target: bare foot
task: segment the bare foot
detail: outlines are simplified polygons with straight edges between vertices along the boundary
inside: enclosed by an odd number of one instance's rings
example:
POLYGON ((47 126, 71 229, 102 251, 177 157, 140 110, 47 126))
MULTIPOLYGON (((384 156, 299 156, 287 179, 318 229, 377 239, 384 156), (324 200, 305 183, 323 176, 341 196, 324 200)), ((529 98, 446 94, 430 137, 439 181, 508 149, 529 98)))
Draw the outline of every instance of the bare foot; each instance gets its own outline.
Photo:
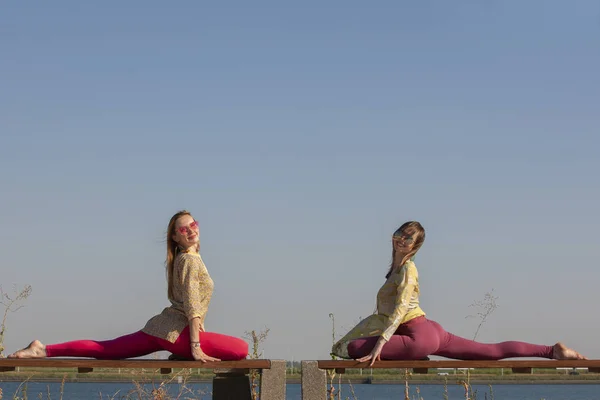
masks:
POLYGON ((559 360, 586 360, 588 359, 574 350, 569 348, 562 343, 558 341, 553 347, 553 358, 559 360))
POLYGON ((8 356, 8 358, 46 358, 46 347, 39 340, 35 340, 30 343, 27 347, 16 352, 8 356))

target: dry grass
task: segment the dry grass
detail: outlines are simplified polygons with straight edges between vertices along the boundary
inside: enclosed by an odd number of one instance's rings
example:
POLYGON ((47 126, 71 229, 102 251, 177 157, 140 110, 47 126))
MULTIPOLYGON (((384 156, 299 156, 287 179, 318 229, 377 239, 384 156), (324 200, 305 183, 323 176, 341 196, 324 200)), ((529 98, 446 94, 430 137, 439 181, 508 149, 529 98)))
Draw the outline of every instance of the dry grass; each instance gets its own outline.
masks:
MULTIPOLYGON (((212 397, 212 393, 193 389, 188 384, 189 370, 183 370, 168 379, 155 383, 154 381, 148 382, 143 382, 139 380, 132 380, 133 388, 126 393, 119 391, 109 394, 98 393, 98 399, 103 400, 176 400, 195 400, 208 399, 212 397), (175 387, 174 382, 179 384, 176 393, 170 393, 169 390, 175 387)), ((21 382, 10 399, 11 400, 28 400, 28 384, 30 377, 21 382)), ((38 393, 35 397, 40 400, 63 400, 66 375, 61 382, 60 390, 57 398, 52 398, 49 385, 46 393, 38 393)), ((2 391, 0 388, 0 400, 2 399, 2 391)), ((144 376, 139 372, 140 377, 144 376)))
MULTIPOLYGON (((258 359, 262 357, 262 352, 260 349, 261 344, 265 341, 267 337, 270 330, 267 327, 263 330, 258 332, 258 333, 254 330, 245 332, 245 337, 252 343, 251 349, 252 349, 249 355, 249 359, 258 359)), ((253 400, 258 400, 260 396, 260 371, 255 369, 251 369, 249 378, 250 378, 251 395, 253 400)))
POLYGON ((27 285, 19 291, 15 287, 13 291, 15 295, 10 295, 4 292, 0 285, 0 303, 4 308, 3 317, 0 326, 0 358, 4 357, 3 351, 4 351, 3 343, 6 330, 6 323, 9 312, 15 312, 24 306, 21 303, 27 299, 32 291, 31 285, 27 285))

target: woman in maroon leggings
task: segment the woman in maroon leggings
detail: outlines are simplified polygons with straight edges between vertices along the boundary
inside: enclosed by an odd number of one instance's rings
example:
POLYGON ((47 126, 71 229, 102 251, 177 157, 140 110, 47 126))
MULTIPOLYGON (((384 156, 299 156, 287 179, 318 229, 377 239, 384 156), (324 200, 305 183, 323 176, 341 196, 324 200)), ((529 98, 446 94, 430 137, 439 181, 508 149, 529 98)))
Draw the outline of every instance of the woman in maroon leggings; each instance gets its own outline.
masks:
POLYGON ((485 344, 462 338, 447 332, 437 323, 426 318, 424 312, 419 306, 419 295, 418 272, 413 261, 415 255, 425 240, 425 232, 420 223, 412 221, 404 224, 394 232, 392 239, 392 263, 386 277, 386 281, 377 294, 377 312, 361 321, 347 334, 332 347, 332 354, 344 358, 352 358, 362 362, 371 360, 370 366, 377 360, 418 360, 434 355, 463 360, 495 360, 513 357, 539 357, 553 359, 586 359, 583 356, 559 342, 552 346, 531 344, 522 342, 510 341, 492 344, 485 344))
POLYGON ((38 340, 33 341, 29 346, 10 355, 9 358, 78 357, 91 357, 99 359, 119 359, 143 356, 158 351, 165 350, 170 352, 178 358, 206 361, 235 360, 244 359, 248 353, 248 345, 243 339, 204 331, 204 321, 213 290, 213 283, 199 253, 199 225, 188 211, 180 211, 171 218, 167 231, 167 254, 166 261, 168 285, 168 295, 171 305, 149 320, 143 329, 137 332, 106 341, 80 340, 58 344, 44 345, 38 340))

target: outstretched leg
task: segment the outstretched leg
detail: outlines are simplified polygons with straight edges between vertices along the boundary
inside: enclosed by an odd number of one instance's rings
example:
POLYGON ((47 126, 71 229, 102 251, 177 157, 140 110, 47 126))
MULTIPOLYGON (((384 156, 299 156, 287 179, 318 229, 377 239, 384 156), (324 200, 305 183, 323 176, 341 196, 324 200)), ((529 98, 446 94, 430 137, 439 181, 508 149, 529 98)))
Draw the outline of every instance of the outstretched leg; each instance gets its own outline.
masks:
POLYGON ((448 333, 446 341, 435 354, 436 355, 454 359, 467 360, 496 360, 514 357, 533 357, 552 358, 553 346, 535 345, 523 342, 512 341, 490 344, 482 343, 467 339, 448 333))
POLYGON ((44 345, 38 340, 33 341, 28 347, 10 355, 9 358, 33 358, 56 357, 88 357, 100 359, 122 359, 142 356, 164 349, 151 336, 139 331, 138 332, 107 341, 80 340, 50 345, 44 345))
POLYGON ((553 346, 539 345, 517 341, 508 341, 490 344, 482 343, 460 337, 447 332, 439 349, 434 355, 463 360, 497 360, 516 357, 536 357, 552 359, 586 359, 574 350, 568 348, 561 343, 558 343, 553 346))

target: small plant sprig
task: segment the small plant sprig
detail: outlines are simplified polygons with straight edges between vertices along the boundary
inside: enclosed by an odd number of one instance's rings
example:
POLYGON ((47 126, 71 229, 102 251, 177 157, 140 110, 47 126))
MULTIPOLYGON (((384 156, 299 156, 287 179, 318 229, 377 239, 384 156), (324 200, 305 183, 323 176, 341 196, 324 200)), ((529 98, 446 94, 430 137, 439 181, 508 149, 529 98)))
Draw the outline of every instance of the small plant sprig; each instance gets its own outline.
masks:
POLYGON ((443 387, 444 391, 443 392, 443 399, 445 400, 449 400, 448 389, 448 380, 446 376, 444 376, 444 383, 443 387))
MULTIPOLYGON (((484 298, 469 305, 469 307, 473 307, 477 309, 476 315, 469 315, 464 318, 479 318, 479 323, 473 337, 475 341, 481 329, 488 317, 498 308, 497 301, 498 297, 493 294, 494 289, 492 287, 491 291, 485 293, 484 298)), ((473 390, 470 381, 471 374, 470 369, 467 369, 467 380, 461 382, 465 389, 465 400, 476 400, 477 392, 473 390)))
MULTIPOLYGON (((327 390, 327 398, 330 400, 335 400, 335 387, 333 381, 335 377, 335 370, 327 370, 327 374, 329 379, 329 387, 327 390)), ((329 317, 332 322, 332 345, 335 344, 335 317, 333 313, 329 313, 329 317)), ((337 358, 333 353, 331 356, 332 360, 336 360, 337 358)))
MULTIPOLYGON (((254 330, 245 332, 245 337, 249 340, 251 344, 252 350, 250 354, 250 359, 258 359, 262 357, 262 353, 260 350, 260 346, 266 339, 270 330, 267 327, 263 330, 258 332, 258 333, 254 330)), ((258 370, 252 369, 250 372, 251 394, 253 400, 258 400, 260 395, 259 382, 260 374, 258 370)))
POLYGON ((409 383, 409 372, 408 368, 405 368, 404 371, 404 377, 405 387, 404 396, 404 400, 410 400, 410 396, 409 391, 410 390, 409 383))
POLYGON ((22 382, 21 382, 15 391, 12 398, 14 400, 26 400, 28 399, 27 392, 28 386, 27 388, 28 383, 31 378, 31 376, 27 378, 22 382), (20 393, 20 398, 19 396, 20 393))
POLYGON ((2 287, 0 285, 0 304, 2 304, 4 308, 4 312, 2 322, 0 325, 0 358, 4 357, 3 351, 5 350, 3 345, 6 328, 6 323, 9 312, 16 312, 25 305, 19 304, 28 298, 32 291, 32 287, 30 285, 26 285, 22 290, 18 291, 15 286, 14 291, 15 295, 11 296, 3 291, 2 287))
POLYGON ((494 289, 492 288, 490 292, 486 292, 484 296, 483 300, 476 301, 468 307, 474 307, 479 311, 474 315, 469 315, 464 318, 474 318, 476 317, 480 319, 479 323, 473 337, 475 341, 481 328, 487 320, 488 317, 498 308, 497 301, 498 297, 493 294, 494 289))

